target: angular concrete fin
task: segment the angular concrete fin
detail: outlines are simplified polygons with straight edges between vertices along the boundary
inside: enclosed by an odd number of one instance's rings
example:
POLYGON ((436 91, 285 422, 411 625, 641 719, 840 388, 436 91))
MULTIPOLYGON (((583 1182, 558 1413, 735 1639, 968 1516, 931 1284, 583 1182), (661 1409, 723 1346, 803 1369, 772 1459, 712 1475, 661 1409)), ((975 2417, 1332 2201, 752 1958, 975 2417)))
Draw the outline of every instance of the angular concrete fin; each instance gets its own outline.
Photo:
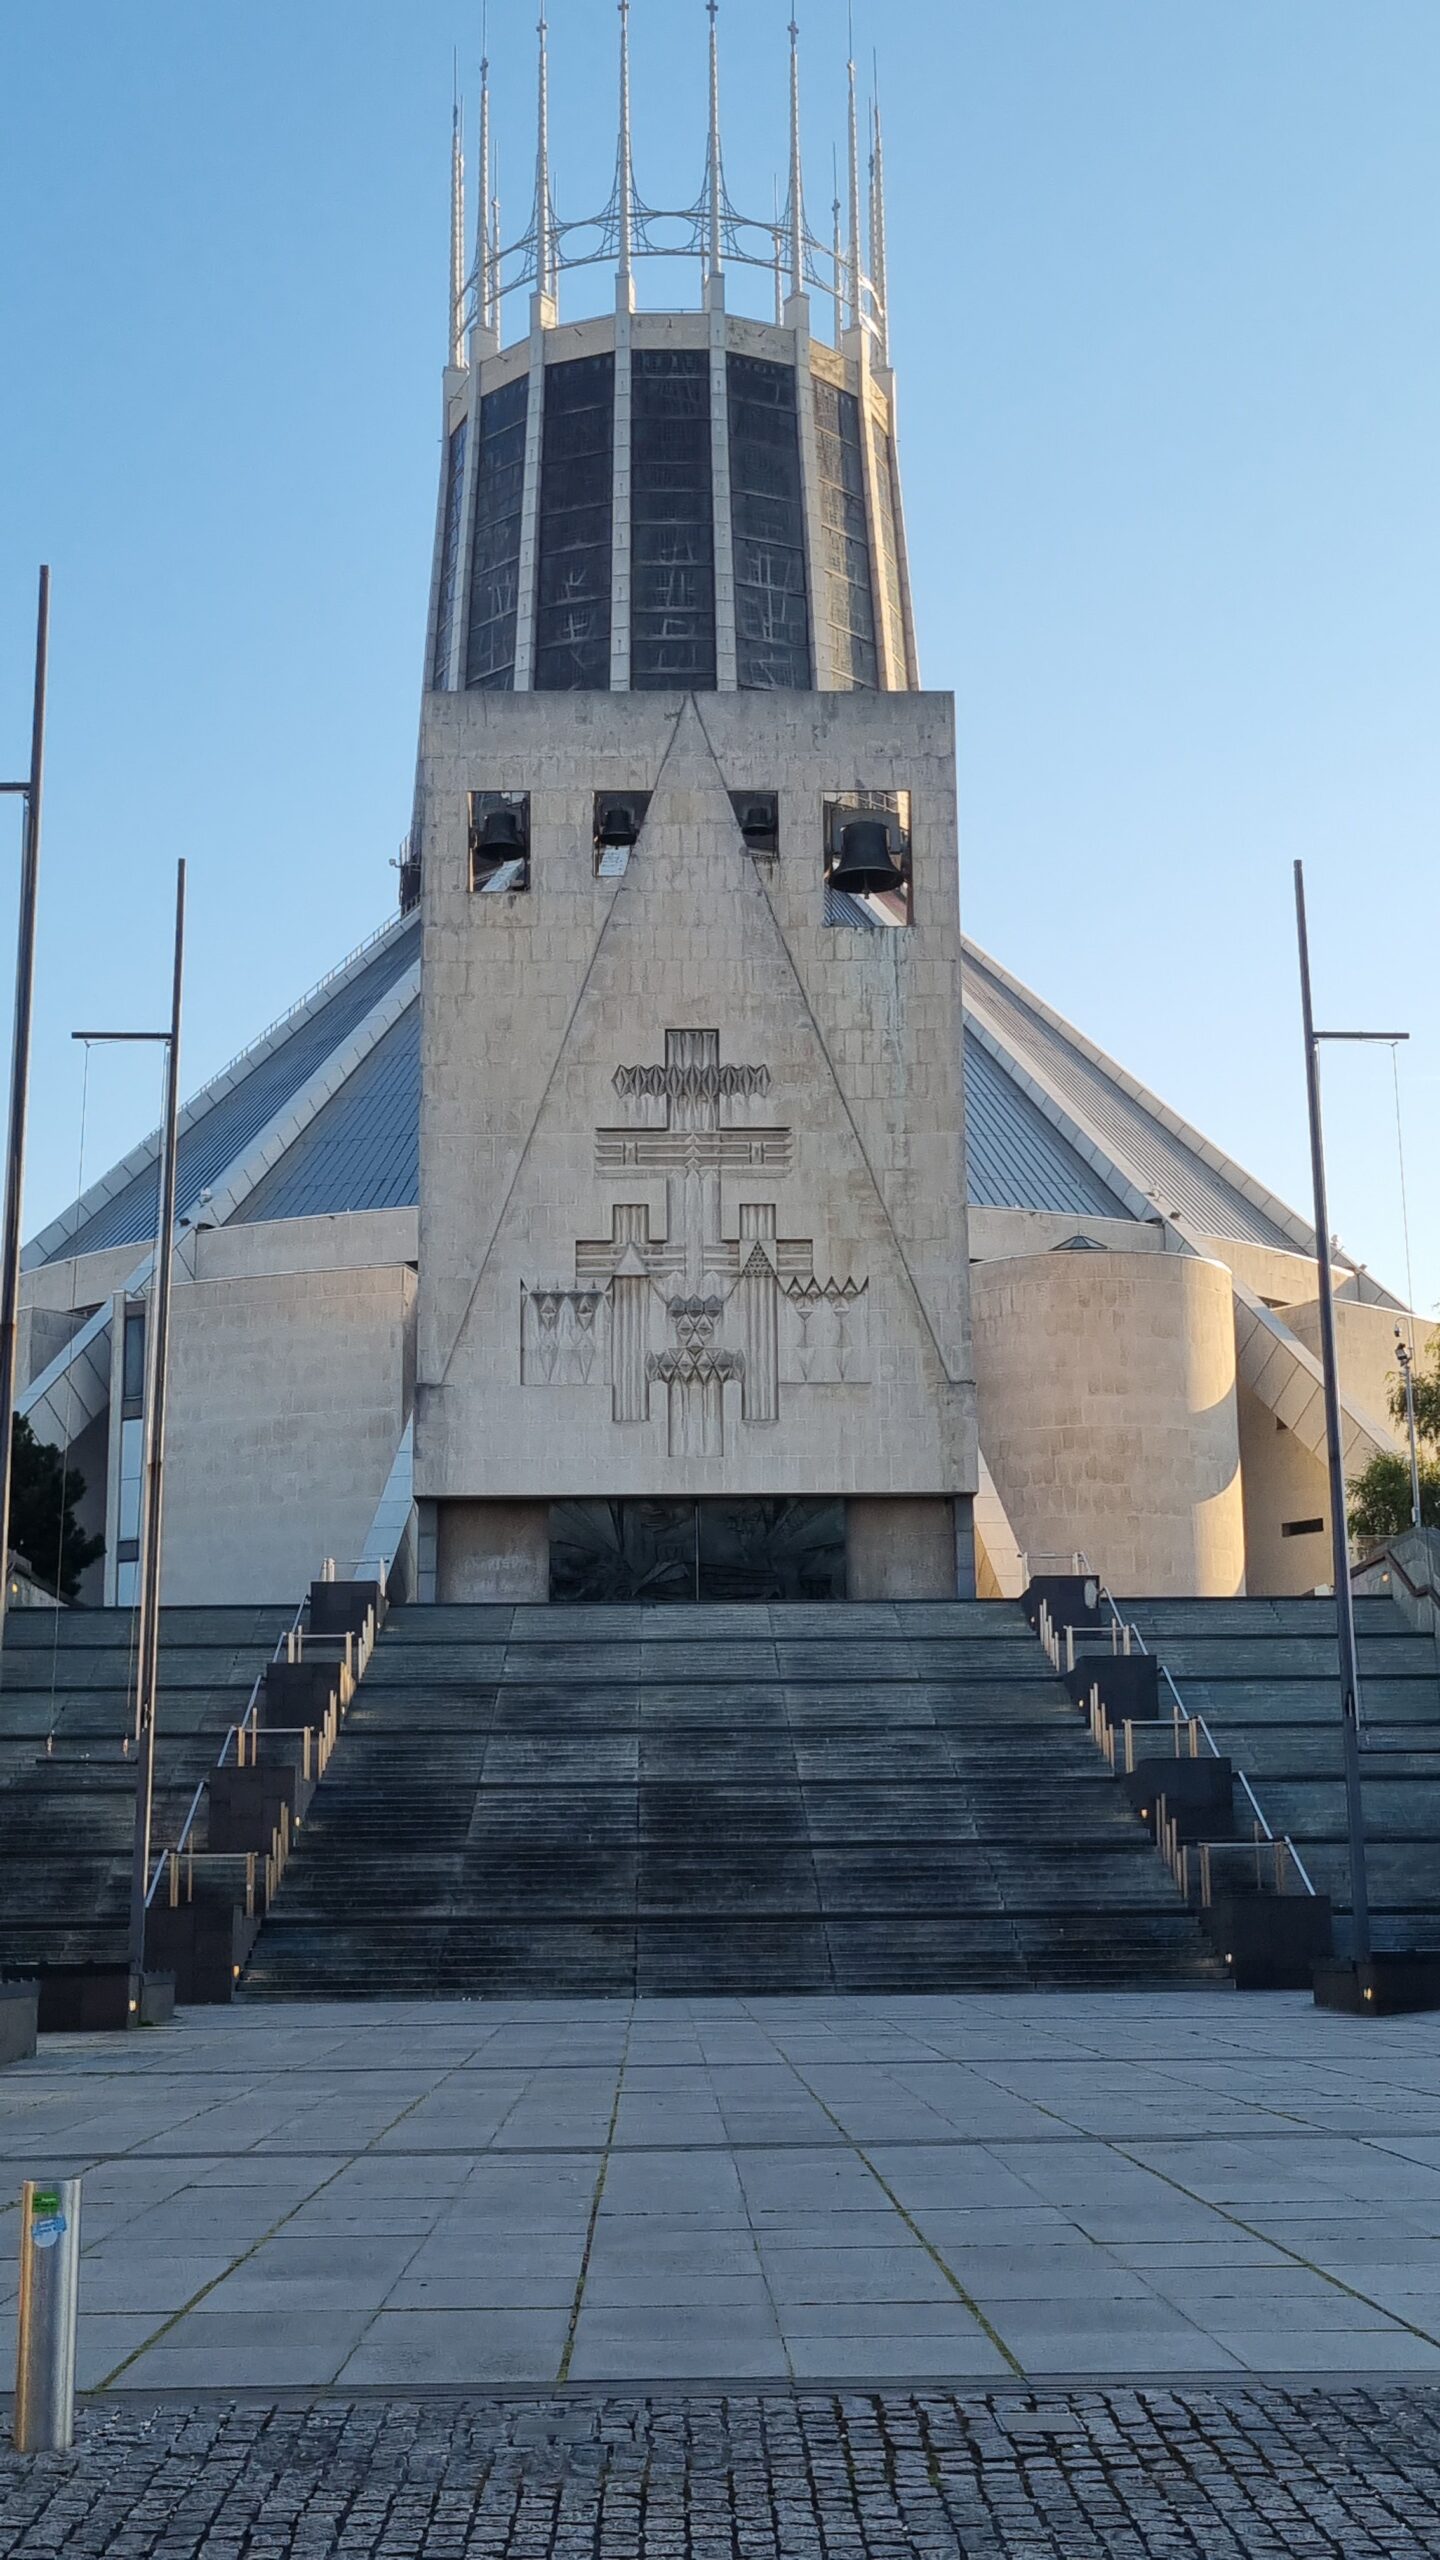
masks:
POLYGON ((668 850, 681 854, 713 852, 717 832, 737 854, 744 852, 744 842, 723 774, 708 737, 693 693, 683 699, 659 773, 636 853, 642 856, 647 833, 656 841, 664 832, 668 850))

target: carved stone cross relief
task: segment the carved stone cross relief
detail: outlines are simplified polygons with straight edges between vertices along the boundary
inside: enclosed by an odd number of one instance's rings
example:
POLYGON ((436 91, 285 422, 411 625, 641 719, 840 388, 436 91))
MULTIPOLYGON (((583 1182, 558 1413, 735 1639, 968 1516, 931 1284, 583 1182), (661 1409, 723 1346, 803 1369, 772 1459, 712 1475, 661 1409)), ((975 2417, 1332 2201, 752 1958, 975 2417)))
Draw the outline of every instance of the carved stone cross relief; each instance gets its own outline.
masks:
POLYGON ((725 1450, 726 1388, 736 1390, 741 1423, 760 1428, 779 1420, 781 1386, 863 1383, 869 1375, 868 1282, 817 1278, 813 1242, 779 1237, 775 1203, 741 1203, 736 1237, 722 1233, 722 1175, 786 1174, 794 1156, 790 1130, 728 1125, 721 1116, 726 1101, 761 1097, 770 1089, 768 1067, 721 1064, 718 1031, 669 1029, 663 1066, 619 1067, 613 1081, 620 1098, 650 1109, 650 1122, 596 1131, 596 1171, 617 1179, 631 1172, 665 1180, 665 1232, 652 1237, 648 1203, 619 1200, 612 1207, 610 1236, 576 1241, 574 1287, 522 1289, 522 1378, 526 1383, 585 1387, 608 1379, 616 1424, 648 1423, 653 1388, 666 1389, 670 1456, 718 1456, 725 1450))

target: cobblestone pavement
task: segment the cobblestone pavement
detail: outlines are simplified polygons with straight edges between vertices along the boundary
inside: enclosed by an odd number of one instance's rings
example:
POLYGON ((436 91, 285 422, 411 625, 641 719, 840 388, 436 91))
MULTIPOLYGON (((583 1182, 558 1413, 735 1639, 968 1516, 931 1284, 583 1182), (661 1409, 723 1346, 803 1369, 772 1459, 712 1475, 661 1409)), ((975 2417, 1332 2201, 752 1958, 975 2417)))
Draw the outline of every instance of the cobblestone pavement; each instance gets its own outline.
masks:
POLYGON ((0 2459, 0 2556, 65 2555, 65 2560, 260 2560, 428 2560, 474 2553, 515 2560, 864 2560, 959 2554, 970 2560, 1363 2560, 1440 2554, 1440 2391, 1421 2385, 1320 2392, 1271 2386, 1178 2391, 1110 2389, 1007 2397, 930 2392, 524 2400, 335 2398, 88 2406, 75 2456, 0 2459))

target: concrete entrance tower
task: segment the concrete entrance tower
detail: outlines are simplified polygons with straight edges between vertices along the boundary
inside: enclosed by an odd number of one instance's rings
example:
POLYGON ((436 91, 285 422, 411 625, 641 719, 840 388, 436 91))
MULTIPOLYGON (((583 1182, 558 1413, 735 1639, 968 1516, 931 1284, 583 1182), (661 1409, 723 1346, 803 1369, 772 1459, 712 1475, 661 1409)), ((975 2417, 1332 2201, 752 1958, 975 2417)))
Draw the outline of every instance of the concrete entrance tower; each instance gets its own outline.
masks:
MULTIPOLYGON (((916 689, 885 333, 882 171, 872 163, 871 276, 862 273, 852 66, 850 255, 831 254, 836 346, 812 337, 808 291, 823 254, 804 226, 792 29, 790 292, 773 322, 728 312, 721 262, 771 269, 778 233, 735 214, 721 176, 714 10, 702 311, 637 312, 632 271, 666 217, 641 214, 630 177, 627 19, 622 7, 621 134, 612 222, 620 276, 614 317, 560 323, 542 25, 537 188, 530 232, 502 254, 486 205, 471 276, 459 254, 411 881, 423 904, 419 1328, 414 1461, 425 1593, 444 1599, 944 1598, 971 1588, 976 1426, 969 1350, 952 703, 916 689), (529 334, 502 346, 504 296, 529 285, 529 334)), ((488 199, 488 93, 482 101, 482 204, 488 199)), ((464 237, 457 150, 455 237, 464 237)))

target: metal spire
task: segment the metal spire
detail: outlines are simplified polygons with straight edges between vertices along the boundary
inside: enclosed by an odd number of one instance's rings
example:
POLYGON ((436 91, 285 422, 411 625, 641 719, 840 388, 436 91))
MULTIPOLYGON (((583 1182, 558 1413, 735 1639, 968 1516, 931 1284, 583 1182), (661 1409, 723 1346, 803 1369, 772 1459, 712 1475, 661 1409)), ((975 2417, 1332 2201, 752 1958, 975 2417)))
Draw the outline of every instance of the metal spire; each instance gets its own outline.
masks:
POLYGON ((464 364, 465 244, 464 174, 462 111, 458 88, 458 59, 452 115, 451 204, 450 364, 457 367, 464 364))
POLYGON ((620 118, 617 181, 619 212, 619 295, 624 308, 633 307, 632 232, 633 216, 633 169, 630 80, 629 17, 630 0, 619 0, 620 36, 620 118))
POLYGON ((873 100, 873 144, 871 166, 871 273, 876 301, 879 342, 882 361, 888 363, 890 338, 888 300, 888 276, 883 141, 878 89, 878 66, 873 73, 875 88, 873 100))
POLYGON ((789 242, 790 286, 791 296, 799 296, 804 290, 804 228, 798 43, 799 27, 793 16, 788 29, 790 40, 790 175, 789 242))
POLYGON ((492 327, 491 238, 491 162, 488 36, 488 6, 482 13, 482 56, 480 69, 479 152, 476 242, 477 324, 484 330, 492 327))
POLYGON ((850 257, 849 300, 850 322, 855 329, 861 326, 863 301, 859 135, 856 78, 853 41, 853 8, 849 23, 849 56, 847 64, 849 135, 849 251, 850 257))
POLYGON ((721 147, 718 35, 718 0, 706 0, 710 22, 709 47, 709 127, 707 173, 709 225, 708 276, 711 281, 718 279, 722 271, 722 215, 723 189, 721 147))
POLYGON ((490 264, 492 299, 492 324, 498 333, 501 327, 502 300, 500 258, 501 239, 500 218, 501 199, 499 186, 500 164, 499 150, 497 146, 492 149, 492 176, 490 264))
POLYGON ((548 100, 548 25, 543 9, 539 21, 537 156, 535 223, 537 288, 542 295, 552 296, 555 288, 555 251, 553 233, 549 161, 548 100))
POLYGON ((841 347, 843 339, 845 304, 845 267, 842 228, 842 204, 839 190, 838 152, 832 152, 833 199, 832 204, 832 234, 834 341, 837 351, 841 347))

